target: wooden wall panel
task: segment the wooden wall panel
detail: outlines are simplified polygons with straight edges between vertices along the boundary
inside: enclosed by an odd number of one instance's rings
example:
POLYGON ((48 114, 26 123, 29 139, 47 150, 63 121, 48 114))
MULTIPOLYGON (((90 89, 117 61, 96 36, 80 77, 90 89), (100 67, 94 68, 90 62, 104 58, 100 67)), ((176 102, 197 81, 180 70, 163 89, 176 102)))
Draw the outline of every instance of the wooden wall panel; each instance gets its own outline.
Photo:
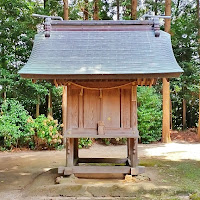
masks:
POLYGON ((70 85, 68 88, 68 112, 67 114, 68 118, 67 122, 68 120, 68 129, 77 128, 78 128, 79 118, 78 120, 79 114, 78 116, 79 107, 78 109, 79 105, 79 99, 80 89, 71 89, 70 85))
POLYGON ((97 124, 100 119, 100 92, 95 90, 86 90, 88 89, 84 90, 84 128, 93 128, 97 129, 97 124))
POLYGON ((131 90, 129 89, 121 89, 121 128, 130 128, 130 113, 131 107, 130 109, 131 99, 131 90))
POLYGON ((105 127, 108 128, 120 128, 120 89, 114 89, 112 90, 104 90, 103 93, 102 104, 103 102, 103 122, 105 123, 105 127))

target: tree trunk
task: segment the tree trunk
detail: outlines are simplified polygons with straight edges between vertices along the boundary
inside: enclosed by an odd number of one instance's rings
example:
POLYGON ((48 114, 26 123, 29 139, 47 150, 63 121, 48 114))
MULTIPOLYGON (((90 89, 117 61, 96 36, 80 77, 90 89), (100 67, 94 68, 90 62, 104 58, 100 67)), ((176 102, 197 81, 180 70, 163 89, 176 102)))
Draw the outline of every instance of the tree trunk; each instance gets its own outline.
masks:
POLYGON ((68 20, 69 16, 68 2, 68 0, 63 0, 64 5, 63 6, 64 16, 64 20, 68 20))
POLYGON ((117 19, 118 21, 120 17, 119 8, 119 0, 116 0, 117 6, 117 19))
POLYGON ((200 142, 200 88, 199 90, 199 114, 198 127, 198 139, 200 142))
POLYGON ((155 0, 155 15, 157 15, 158 14, 157 3, 158 0, 155 0))
POLYGON ((170 136, 170 82, 165 78, 163 78, 163 115, 162 132, 162 142, 167 143, 169 143, 171 141, 170 136))
POLYGON ((99 0, 94 0, 94 7, 93 20, 99 20, 99 0))
POLYGON ((131 18, 132 20, 136 20, 137 18, 137 0, 131 0, 131 18))
POLYGON ((187 125, 186 124, 186 101, 187 100, 183 99, 183 130, 186 129, 187 125))
MULTIPOLYGON (((165 143, 169 143, 171 141, 170 134, 170 82, 165 78, 163 78, 163 114, 162 131, 162 141, 165 143)), ((171 14, 171 0, 165 0, 165 14, 166 16, 170 16, 171 14)), ((169 33, 170 31, 170 29, 171 19, 165 19, 165 31, 169 33)))
MULTIPOLYGON (((165 15, 167 16, 171 16, 171 0, 165 0, 165 15)), ((171 19, 165 19, 165 32, 166 32, 170 33, 171 23, 171 19)))
MULTIPOLYGON (((200 6, 199 8, 200 5, 199 0, 197 0, 197 16, 198 30, 198 45, 199 43, 198 48, 198 52, 200 58, 200 6)), ((199 91, 199 114, 198 129, 198 138, 200 142, 200 88, 199 91)))
POLYGON ((48 98, 48 105, 47 112, 47 116, 53 116, 52 107, 52 92, 50 88, 48 98))
POLYGON ((44 0, 44 10, 46 7, 47 0, 44 0))
POLYGON ((85 0, 84 12, 83 13, 84 17, 83 15, 84 20, 88 20, 89 19, 88 8, 88 0, 85 0))
POLYGON ((37 99, 36 110, 36 118, 40 115, 39 111, 40 105, 40 97, 41 96, 37 95, 37 99))

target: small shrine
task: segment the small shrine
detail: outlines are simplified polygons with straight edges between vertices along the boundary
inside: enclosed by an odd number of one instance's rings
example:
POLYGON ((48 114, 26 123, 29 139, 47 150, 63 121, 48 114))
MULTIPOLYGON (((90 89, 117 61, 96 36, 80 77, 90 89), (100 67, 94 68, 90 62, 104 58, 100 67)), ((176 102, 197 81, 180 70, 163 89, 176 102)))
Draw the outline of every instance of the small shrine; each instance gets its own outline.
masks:
POLYGON ((45 31, 41 33, 36 34, 32 53, 27 63, 19 72, 23 78, 49 80, 57 86, 63 86, 63 112, 64 134, 66 141, 66 166, 59 167, 58 172, 65 175, 75 174, 75 176, 90 177, 95 174, 101 176, 106 175, 111 176, 117 174, 127 174, 136 175, 143 172, 143 168, 138 167, 138 143, 139 133, 137 127, 137 86, 144 86, 152 87, 160 77, 168 79, 179 76, 182 70, 177 63, 174 56, 171 43, 170 35, 159 28, 159 21, 157 17, 151 20, 103 21, 69 21, 53 20, 50 18, 46 18, 45 23, 45 31), (78 138, 127 138, 127 158, 79 158, 78 149, 78 138), (102 165, 96 166, 88 165, 88 163, 109 163, 109 166, 102 165), (81 163, 87 163, 85 166, 81 163))

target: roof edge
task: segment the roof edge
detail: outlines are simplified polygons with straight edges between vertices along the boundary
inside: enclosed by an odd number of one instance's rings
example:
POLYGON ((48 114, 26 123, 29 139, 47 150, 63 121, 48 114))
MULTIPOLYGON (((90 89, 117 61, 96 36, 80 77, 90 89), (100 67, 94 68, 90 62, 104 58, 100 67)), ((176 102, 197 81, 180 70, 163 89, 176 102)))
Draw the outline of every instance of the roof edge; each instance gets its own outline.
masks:
POLYGON ((137 78, 175 78, 179 77, 182 72, 173 72, 171 73, 158 73, 140 74, 82 74, 74 75, 56 74, 27 74, 19 73, 22 78, 35 79, 57 79, 79 80, 114 80, 123 79, 125 80, 137 78))

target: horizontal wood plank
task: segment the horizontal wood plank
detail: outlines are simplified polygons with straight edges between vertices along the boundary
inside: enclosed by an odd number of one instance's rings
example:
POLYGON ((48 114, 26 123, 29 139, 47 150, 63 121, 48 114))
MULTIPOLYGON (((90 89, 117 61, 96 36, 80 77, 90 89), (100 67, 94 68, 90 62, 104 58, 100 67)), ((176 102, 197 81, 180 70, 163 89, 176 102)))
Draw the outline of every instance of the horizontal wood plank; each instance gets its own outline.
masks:
POLYGON ((78 161, 78 163, 112 163, 121 164, 125 164, 127 162, 127 158, 121 159, 123 158, 79 158, 78 161))
POLYGON ((113 173, 111 174, 115 173, 130 174, 131 170, 131 167, 127 166, 74 166, 72 167, 65 167, 64 172, 65 175, 67 175, 79 173, 85 173, 90 174, 97 173, 99 174, 104 173, 102 174, 113 173))

